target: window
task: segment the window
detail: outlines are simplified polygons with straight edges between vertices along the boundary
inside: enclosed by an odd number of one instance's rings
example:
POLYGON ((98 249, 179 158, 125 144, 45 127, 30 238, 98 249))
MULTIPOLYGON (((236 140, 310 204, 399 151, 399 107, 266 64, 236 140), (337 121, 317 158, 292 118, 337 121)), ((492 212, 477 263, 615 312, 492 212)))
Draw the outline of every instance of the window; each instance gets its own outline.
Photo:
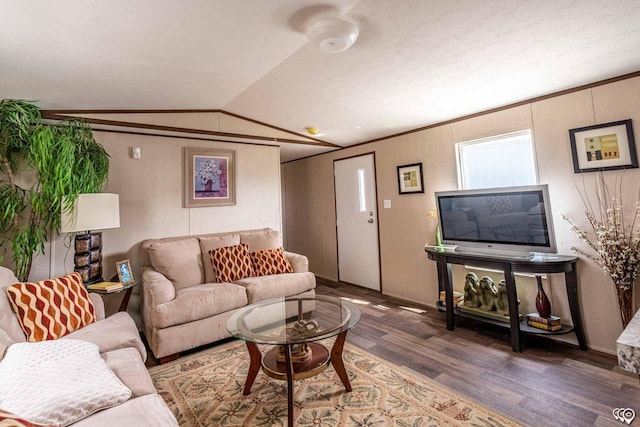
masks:
POLYGON ((490 137, 456 144, 456 153, 458 165, 458 174, 459 188, 464 189, 503 187, 521 185, 532 185, 537 184, 537 175, 533 143, 530 130, 490 137))

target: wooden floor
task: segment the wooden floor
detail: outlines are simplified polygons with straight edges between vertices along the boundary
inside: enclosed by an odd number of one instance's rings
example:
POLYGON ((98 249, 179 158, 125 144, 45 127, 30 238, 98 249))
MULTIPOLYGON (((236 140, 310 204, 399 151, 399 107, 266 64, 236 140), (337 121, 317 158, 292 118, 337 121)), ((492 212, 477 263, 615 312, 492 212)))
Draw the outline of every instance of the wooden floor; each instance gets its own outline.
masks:
POLYGON ((318 278, 317 294, 351 298, 358 301, 363 314, 360 323, 348 333, 347 341, 389 361, 420 373, 457 392, 487 407, 497 411, 527 426, 620 426, 611 413, 617 407, 632 408, 638 413, 638 419, 630 424, 640 426, 640 378, 618 368, 616 357, 593 351, 581 351, 576 347, 548 339, 525 335, 522 353, 512 353, 508 330, 458 318, 455 331, 447 331, 444 314, 435 310, 411 304, 359 287, 331 282, 318 278), (409 309, 426 310, 423 314, 409 309))
MULTIPOLYGON (((549 427, 627 426, 615 420, 612 414, 614 408, 632 408, 639 416, 630 426, 640 426, 640 380, 638 376, 624 371, 618 367, 616 357, 593 351, 581 351, 577 347, 547 339, 526 335, 523 340, 523 353, 512 353, 508 330, 498 328, 464 319, 456 319, 456 331, 446 331, 445 315, 434 309, 401 301, 361 287, 336 283, 317 278, 317 294, 352 298, 362 310, 361 321, 348 333, 347 341, 395 364, 413 370, 478 403, 501 413, 526 426, 549 427)), ((148 367, 159 363, 149 351, 148 367)), ((209 345, 183 353, 197 352, 209 345)))

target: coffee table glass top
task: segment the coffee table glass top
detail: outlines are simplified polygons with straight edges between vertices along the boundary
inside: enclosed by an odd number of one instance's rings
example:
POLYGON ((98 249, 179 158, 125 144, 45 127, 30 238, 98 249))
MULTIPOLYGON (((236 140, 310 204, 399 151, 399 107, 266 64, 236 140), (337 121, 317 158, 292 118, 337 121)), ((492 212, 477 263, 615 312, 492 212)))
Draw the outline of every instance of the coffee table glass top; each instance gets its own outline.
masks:
POLYGON ((256 343, 278 345, 302 343, 321 340, 335 336, 350 329, 358 323, 361 314, 359 308, 350 301, 339 298, 326 296, 304 297, 293 296, 270 299, 246 306, 235 312, 227 321, 227 328, 230 334, 237 338, 256 343))

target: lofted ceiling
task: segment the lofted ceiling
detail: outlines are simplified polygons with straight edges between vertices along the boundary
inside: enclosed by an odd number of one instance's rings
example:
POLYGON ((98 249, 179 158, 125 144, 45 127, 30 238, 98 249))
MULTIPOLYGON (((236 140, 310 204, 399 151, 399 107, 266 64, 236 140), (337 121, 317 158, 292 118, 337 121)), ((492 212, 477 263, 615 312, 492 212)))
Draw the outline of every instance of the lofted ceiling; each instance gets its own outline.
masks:
MULTIPOLYGON (((0 5, 0 97, 32 100, 45 110, 220 110, 303 135, 307 125, 320 128, 319 140, 344 147, 640 70, 640 1, 631 0, 261 0, 1 0, 0 5), (361 33, 353 48, 338 54, 325 54, 306 41, 305 29, 316 19, 340 16, 357 24, 361 33)), ((336 149, 303 139, 304 144, 280 143, 282 162, 336 149)))

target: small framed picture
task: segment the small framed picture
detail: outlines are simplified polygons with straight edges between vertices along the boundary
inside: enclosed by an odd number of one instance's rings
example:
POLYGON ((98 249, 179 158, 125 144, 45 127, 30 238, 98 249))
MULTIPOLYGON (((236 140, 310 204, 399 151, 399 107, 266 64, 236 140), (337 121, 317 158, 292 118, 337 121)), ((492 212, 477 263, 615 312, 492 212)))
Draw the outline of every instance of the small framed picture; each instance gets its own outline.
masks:
POLYGON ((422 168, 422 163, 416 163, 414 164, 397 166, 398 178, 399 194, 424 193, 423 175, 422 168))
POLYGON ((569 129, 574 169, 574 173, 578 173, 631 168, 638 168, 638 163, 631 119, 574 129, 569 129))
POLYGON ((131 270, 130 263, 128 259, 116 262, 116 267, 119 280, 124 286, 129 285, 134 283, 133 274, 132 276, 131 270))

